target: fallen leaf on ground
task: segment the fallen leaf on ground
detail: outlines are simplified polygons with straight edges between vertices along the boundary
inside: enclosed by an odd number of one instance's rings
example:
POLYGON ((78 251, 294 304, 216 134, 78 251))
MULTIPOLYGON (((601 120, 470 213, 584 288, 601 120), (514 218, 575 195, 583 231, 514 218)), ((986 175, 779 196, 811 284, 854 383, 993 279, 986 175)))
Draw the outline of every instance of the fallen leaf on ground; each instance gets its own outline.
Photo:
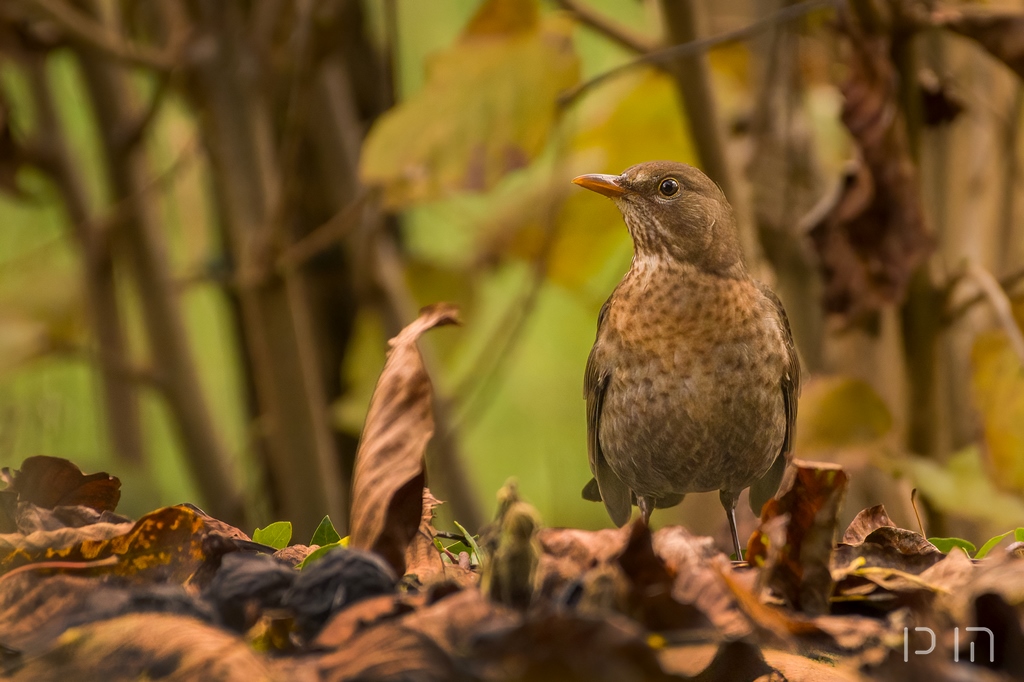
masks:
POLYGON ((114 556, 118 561, 108 567, 93 569, 121 576, 145 579, 150 575, 158 575, 183 583, 194 575, 204 564, 225 551, 231 551, 230 539, 208 529, 203 515, 184 505, 161 508, 144 516, 134 524, 98 524, 55 531, 38 531, 27 536, 9 534, 0 536, 0 574, 25 565, 43 561, 94 562, 114 556))
POLYGON ((848 482, 845 472, 839 466, 794 460, 780 488, 784 493, 766 503, 762 511, 761 528, 752 535, 748 545, 748 561, 765 567, 759 576, 760 590, 769 589, 793 608, 814 615, 827 613, 833 586, 830 564, 834 539, 837 529, 839 512, 848 482), (773 522, 780 526, 773 533, 769 527, 773 522), (788 519, 782 524, 774 520, 784 516, 788 519))
POLYGON ((271 681, 273 677, 266 660, 251 649, 240 637, 192 618, 165 614, 132 614, 71 629, 59 638, 48 651, 26 660, 23 665, 8 677, 13 680, 31 680, 35 682, 64 682, 83 678, 83 671, 88 671, 88 678, 113 682, 153 679, 185 680, 194 679, 247 682, 271 681))
POLYGON ((34 456, 23 460, 20 469, 12 471, 6 467, 0 470, 0 480, 7 483, 6 491, 16 493, 21 501, 31 503, 48 510, 58 506, 74 506, 79 505, 91 508, 99 512, 115 510, 120 497, 120 480, 104 472, 86 475, 74 464, 65 459, 46 456, 34 456))

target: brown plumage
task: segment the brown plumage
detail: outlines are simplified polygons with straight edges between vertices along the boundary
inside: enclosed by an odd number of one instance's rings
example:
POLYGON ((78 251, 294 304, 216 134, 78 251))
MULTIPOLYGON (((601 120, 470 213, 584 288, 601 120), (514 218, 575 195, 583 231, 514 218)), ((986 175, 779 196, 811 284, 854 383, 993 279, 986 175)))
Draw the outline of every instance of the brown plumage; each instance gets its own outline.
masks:
POLYGON ((595 478, 584 490, 584 498, 602 499, 613 521, 620 526, 629 520, 634 499, 646 523, 653 509, 677 505, 686 493, 718 490, 728 516, 738 560, 743 558, 735 522, 736 499, 744 488, 751 487, 750 503, 755 513, 775 494, 791 454, 799 388, 799 365, 786 315, 778 298, 765 286, 751 279, 743 263, 732 209, 719 187, 700 171, 685 164, 661 161, 635 165, 619 175, 583 175, 572 182, 612 198, 622 213, 634 244, 633 264, 600 311, 596 341, 588 359, 585 378, 590 466, 595 478))

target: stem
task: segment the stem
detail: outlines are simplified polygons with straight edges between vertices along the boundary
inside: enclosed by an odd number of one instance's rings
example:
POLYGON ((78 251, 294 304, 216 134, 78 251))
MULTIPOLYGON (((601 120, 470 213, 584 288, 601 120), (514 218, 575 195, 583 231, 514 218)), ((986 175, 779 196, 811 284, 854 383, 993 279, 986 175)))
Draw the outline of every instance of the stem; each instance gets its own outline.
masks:
MULTIPOLYGON (((748 264, 756 272, 761 260, 761 248, 756 234, 751 206, 745 194, 740 194, 740 184, 726 156, 724 127, 721 123, 711 81, 710 67, 705 53, 695 53, 690 55, 678 56, 665 64, 675 79, 683 101, 691 140, 696 148, 702 169, 713 180, 717 182, 733 206, 742 247, 748 264)), ((696 44, 699 40, 703 29, 703 17, 701 13, 701 3, 672 0, 662 0, 661 5, 669 40, 674 45, 696 44)))
POLYGON ((143 306, 143 316, 154 365, 160 367, 163 393, 178 428, 187 462, 204 499, 214 515, 236 525, 247 525, 242 495, 234 474, 232 459, 217 430, 199 379, 178 294, 172 277, 163 235, 165 231, 154 204, 147 196, 151 173, 144 151, 141 147, 126 147, 119 133, 130 129, 139 119, 139 108, 131 95, 130 85, 121 67, 110 63, 99 54, 84 50, 81 56, 82 66, 100 125, 111 183, 117 201, 123 202, 125 217, 120 233, 143 306))
POLYGON ((60 192, 72 227, 72 235, 81 253, 83 265, 83 286, 93 332, 98 347, 97 364, 102 386, 107 429, 115 453, 128 462, 143 462, 145 450, 136 385, 120 371, 120 359, 129 357, 117 296, 113 264, 106 239, 100 238, 90 215, 88 196, 78 161, 73 157, 58 118, 56 102, 46 76, 44 62, 37 59, 29 61, 29 76, 39 117, 39 135, 53 151, 52 174, 60 192))

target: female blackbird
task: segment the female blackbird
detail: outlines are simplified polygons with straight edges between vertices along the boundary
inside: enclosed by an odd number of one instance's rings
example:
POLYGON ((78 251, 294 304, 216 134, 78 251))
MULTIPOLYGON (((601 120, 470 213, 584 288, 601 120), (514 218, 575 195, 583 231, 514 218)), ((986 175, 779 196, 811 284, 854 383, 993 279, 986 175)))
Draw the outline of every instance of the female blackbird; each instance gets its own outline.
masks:
POLYGON ((632 265, 599 313, 597 336, 585 372, 590 468, 595 477, 583 490, 586 499, 602 500, 612 519, 620 527, 629 520, 634 500, 646 524, 653 509, 674 506, 688 493, 718 490, 727 514, 738 561, 743 557, 736 526, 735 507, 740 492, 749 486, 751 507, 756 514, 776 492, 791 455, 799 389, 799 365, 786 314, 778 298, 767 287, 751 279, 742 260, 733 210, 719 187, 702 172, 686 164, 662 161, 634 165, 620 175, 582 175, 572 182, 615 200, 635 245, 632 265))

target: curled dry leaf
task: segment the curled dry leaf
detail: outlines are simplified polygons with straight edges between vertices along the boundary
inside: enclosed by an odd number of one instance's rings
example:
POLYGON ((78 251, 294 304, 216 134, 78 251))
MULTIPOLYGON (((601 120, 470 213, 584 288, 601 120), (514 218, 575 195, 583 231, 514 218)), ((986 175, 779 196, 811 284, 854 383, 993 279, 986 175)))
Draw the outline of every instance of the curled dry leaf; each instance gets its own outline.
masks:
POLYGON ((422 310, 419 317, 389 342, 390 348, 384 368, 376 385, 357 452, 354 472, 350 546, 379 553, 392 565, 398 575, 404 575, 406 550, 420 527, 423 514, 423 493, 425 478, 425 449, 433 433, 432 386, 415 342, 426 331, 438 326, 458 323, 457 308, 450 304, 435 304, 422 310))
POLYGON ((889 518, 882 504, 859 512, 847 529, 832 558, 831 571, 834 579, 838 581, 854 572, 865 574, 863 569, 892 569, 911 574, 919 574, 943 559, 944 555, 920 534, 906 529, 897 528, 889 518))
POLYGON ((432 522, 435 508, 442 503, 430 493, 429 489, 423 488, 423 508, 420 526, 406 550, 406 576, 415 576, 421 587, 447 581, 463 587, 475 584, 479 579, 479 573, 455 563, 448 563, 442 560, 441 555, 434 543, 436 532, 432 522))
POLYGON ((860 158, 840 188, 836 201, 810 229, 810 236, 818 254, 825 284, 825 306, 827 311, 855 319, 903 298, 911 275, 930 252, 932 243, 925 226, 915 169, 898 100, 897 73, 890 56, 891 42, 889 34, 868 33, 862 25, 855 23, 848 12, 842 25, 849 41, 848 78, 841 88, 844 99, 842 119, 856 143, 860 158))
POLYGON ((19 501, 31 503, 46 509, 52 509, 58 506, 86 506, 99 512, 114 511, 120 498, 120 480, 104 472, 86 475, 74 464, 66 459, 44 456, 34 456, 24 460, 19 470, 12 471, 6 467, 0 470, 0 480, 7 483, 6 492, 17 493, 19 501))
POLYGON ((764 567, 759 577, 761 589, 769 588, 793 608, 815 615, 828 612, 833 585, 830 569, 830 560, 837 527, 839 510, 849 481, 841 467, 832 464, 794 460, 781 487, 786 492, 766 504, 762 512, 761 526, 751 537, 748 547, 748 560, 764 567), (788 517, 783 532, 775 518, 788 517))
POLYGON ((846 544, 855 545, 861 544, 870 533, 881 527, 896 527, 888 515, 883 504, 863 510, 857 514, 844 533, 841 542, 846 544))

